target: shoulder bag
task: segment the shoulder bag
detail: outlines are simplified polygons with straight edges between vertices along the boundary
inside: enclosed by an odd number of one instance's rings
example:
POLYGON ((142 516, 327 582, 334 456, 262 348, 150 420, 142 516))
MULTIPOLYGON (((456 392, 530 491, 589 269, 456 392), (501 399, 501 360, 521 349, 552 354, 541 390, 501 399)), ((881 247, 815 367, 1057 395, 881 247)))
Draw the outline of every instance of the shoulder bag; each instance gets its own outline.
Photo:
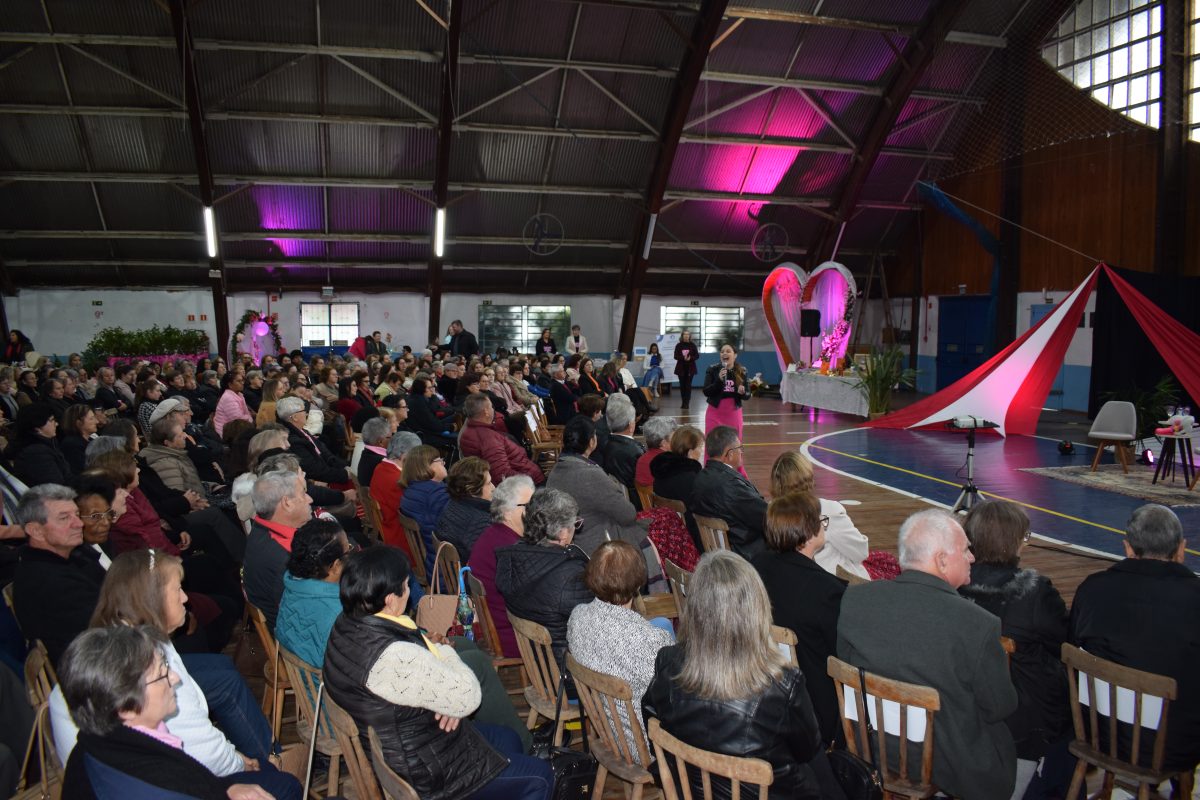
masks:
POLYGON ((860 679, 859 690, 862 698, 865 718, 863 722, 867 729, 867 761, 846 749, 830 749, 827 753, 828 762, 835 778, 848 800, 883 800, 883 792, 882 779, 871 748, 872 732, 867 707, 864 670, 859 666, 858 670, 860 679))

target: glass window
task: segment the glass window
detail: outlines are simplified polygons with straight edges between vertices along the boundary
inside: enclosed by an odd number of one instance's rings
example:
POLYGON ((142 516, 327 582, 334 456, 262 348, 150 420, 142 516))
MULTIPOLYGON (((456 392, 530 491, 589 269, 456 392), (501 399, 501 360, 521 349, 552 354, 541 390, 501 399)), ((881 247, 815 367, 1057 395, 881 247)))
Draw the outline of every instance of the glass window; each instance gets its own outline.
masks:
POLYGON ((740 352, 744 338, 744 307, 663 306, 660 311, 660 333, 664 334, 686 330, 692 332, 692 338, 701 352, 716 352, 726 343, 733 344, 740 352))
POLYGON ((314 347, 340 347, 349 346, 359 335, 359 303, 305 303, 300 303, 301 337, 303 346, 314 347))
POLYGON ((560 306, 481 305, 478 309, 479 328, 478 337, 482 352, 494 352, 501 347, 507 350, 516 347, 520 353, 539 353, 536 343, 541 337, 542 329, 549 328, 556 347, 561 348, 570 334, 571 322, 571 306, 560 306))

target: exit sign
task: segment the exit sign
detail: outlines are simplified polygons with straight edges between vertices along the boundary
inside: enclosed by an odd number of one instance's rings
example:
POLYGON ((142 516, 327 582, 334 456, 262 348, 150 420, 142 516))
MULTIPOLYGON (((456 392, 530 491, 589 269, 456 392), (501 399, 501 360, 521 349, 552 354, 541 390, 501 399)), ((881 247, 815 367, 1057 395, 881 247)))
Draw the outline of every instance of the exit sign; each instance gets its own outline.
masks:
POLYGON ((101 306, 103 305, 103 301, 99 300, 95 300, 91 301, 91 306, 101 306))
POLYGON ((698 306, 700 305, 700 301, 696 300, 689 301, 691 306, 698 306))

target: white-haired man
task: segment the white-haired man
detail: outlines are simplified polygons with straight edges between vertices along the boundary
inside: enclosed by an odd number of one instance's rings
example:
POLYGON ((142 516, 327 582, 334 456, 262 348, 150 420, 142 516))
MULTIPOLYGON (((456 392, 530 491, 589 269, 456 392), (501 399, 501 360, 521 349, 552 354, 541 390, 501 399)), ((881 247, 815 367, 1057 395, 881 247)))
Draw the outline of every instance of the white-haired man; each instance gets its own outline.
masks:
MULTIPOLYGON (((936 688, 942 700, 934 739, 933 782, 946 793, 969 800, 1008 800, 1015 785, 1016 750, 1005 719, 1017 709, 1018 698, 1009 675, 1006 655, 1000 643, 1000 619, 957 594, 957 588, 969 583, 973 556, 960 522, 946 512, 932 509, 913 514, 901 526, 899 540, 901 575, 893 581, 876 581, 848 588, 842 599, 837 638, 837 657, 877 675, 936 688)), ((921 764, 919 752, 910 746, 909 765, 921 764)))

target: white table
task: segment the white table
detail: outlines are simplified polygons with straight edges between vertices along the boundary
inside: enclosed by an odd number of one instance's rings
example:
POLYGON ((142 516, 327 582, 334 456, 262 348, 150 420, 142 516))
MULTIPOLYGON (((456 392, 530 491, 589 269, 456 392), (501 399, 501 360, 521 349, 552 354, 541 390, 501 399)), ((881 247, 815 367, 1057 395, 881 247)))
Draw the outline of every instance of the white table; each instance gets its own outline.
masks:
POLYGON ((865 417, 869 416, 866 397, 857 386, 858 378, 823 375, 812 371, 784 372, 781 388, 782 402, 865 417))

